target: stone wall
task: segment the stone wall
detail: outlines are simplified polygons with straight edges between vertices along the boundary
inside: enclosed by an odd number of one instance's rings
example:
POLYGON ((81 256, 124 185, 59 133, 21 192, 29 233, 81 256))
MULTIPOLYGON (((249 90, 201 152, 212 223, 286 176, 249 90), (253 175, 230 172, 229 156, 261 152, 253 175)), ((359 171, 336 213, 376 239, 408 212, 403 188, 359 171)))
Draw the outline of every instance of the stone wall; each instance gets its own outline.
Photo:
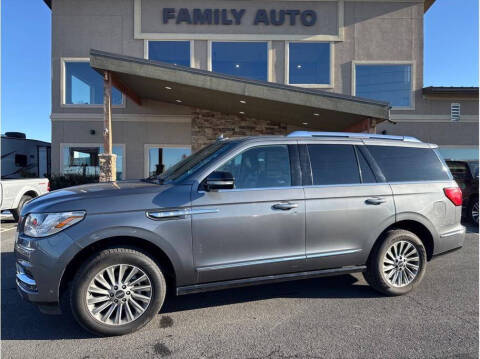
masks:
POLYGON ((192 153, 206 145, 216 140, 216 138, 222 134, 227 138, 257 135, 287 135, 287 126, 285 123, 259 120, 240 115, 234 115, 198 109, 192 113, 192 153))

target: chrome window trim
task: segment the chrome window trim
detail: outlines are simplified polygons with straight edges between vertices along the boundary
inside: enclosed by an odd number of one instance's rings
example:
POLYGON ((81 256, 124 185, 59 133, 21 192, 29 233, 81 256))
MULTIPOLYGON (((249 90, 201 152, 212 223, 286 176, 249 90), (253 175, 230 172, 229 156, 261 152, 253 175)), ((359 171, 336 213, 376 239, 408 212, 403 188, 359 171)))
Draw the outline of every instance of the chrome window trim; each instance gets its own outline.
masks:
MULTIPOLYGON (((302 189, 305 186, 286 186, 282 187, 273 187, 253 188, 232 189, 225 189, 213 191, 208 191, 211 192, 216 192, 214 193, 223 192, 236 192, 255 191, 276 190, 302 189)), ((197 192, 200 193, 207 193, 207 191, 201 190, 197 192)))

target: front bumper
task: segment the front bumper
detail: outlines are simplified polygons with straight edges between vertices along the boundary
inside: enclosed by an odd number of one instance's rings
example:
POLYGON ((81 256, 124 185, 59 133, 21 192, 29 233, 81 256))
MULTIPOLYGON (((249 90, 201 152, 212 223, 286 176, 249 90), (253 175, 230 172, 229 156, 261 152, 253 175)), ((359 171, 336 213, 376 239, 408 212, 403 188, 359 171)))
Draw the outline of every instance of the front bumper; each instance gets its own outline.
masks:
POLYGON ((22 234, 17 234, 17 238, 15 242, 16 270, 16 279, 17 291, 23 299, 43 307, 44 305, 48 308, 57 306, 59 302, 59 290, 62 276, 66 266, 65 258, 71 249, 73 242, 70 237, 63 233, 59 233, 49 237, 37 239, 28 237, 22 234))

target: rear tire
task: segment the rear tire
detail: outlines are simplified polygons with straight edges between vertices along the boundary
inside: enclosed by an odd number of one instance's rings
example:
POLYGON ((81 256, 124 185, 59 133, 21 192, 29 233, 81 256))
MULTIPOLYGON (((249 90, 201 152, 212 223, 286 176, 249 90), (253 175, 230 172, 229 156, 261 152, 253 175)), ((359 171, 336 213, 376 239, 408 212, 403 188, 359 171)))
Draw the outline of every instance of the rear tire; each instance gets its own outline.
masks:
POLYGON ((396 296, 406 294, 415 288, 421 281, 424 275, 426 268, 427 257, 425 248, 421 240, 413 233, 406 230, 397 229, 389 231, 384 235, 383 240, 376 244, 371 253, 367 263, 367 269, 364 273, 364 277, 369 284, 376 290, 384 294, 391 296, 396 296))
POLYGON ((20 217, 21 211, 26 202, 27 202, 34 198, 33 197, 29 195, 23 195, 20 200, 17 208, 10 211, 14 218, 15 222, 18 222, 20 217))
POLYGON ((468 217, 469 221, 475 225, 479 225, 479 199, 477 196, 476 198, 472 198, 469 202, 468 209, 468 217))
POLYGON ((70 305, 73 316, 82 327, 95 334, 105 336, 123 335, 137 330, 146 325, 160 310, 164 302, 166 291, 166 282, 160 266, 146 253, 138 249, 123 247, 111 247, 103 250, 85 261, 75 276, 70 291, 70 305))

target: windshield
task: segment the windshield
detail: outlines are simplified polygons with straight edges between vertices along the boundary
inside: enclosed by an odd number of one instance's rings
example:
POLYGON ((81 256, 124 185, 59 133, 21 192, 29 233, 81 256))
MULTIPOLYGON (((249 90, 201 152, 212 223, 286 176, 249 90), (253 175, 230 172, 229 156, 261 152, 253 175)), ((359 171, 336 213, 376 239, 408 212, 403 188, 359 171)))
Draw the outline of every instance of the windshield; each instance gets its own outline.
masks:
POLYGON ((176 180, 180 180, 185 178, 193 173, 219 156, 232 147, 235 144, 231 142, 216 142, 203 148, 199 151, 184 159, 173 166, 158 176, 149 177, 150 180, 154 179, 159 180, 162 184, 176 180))

